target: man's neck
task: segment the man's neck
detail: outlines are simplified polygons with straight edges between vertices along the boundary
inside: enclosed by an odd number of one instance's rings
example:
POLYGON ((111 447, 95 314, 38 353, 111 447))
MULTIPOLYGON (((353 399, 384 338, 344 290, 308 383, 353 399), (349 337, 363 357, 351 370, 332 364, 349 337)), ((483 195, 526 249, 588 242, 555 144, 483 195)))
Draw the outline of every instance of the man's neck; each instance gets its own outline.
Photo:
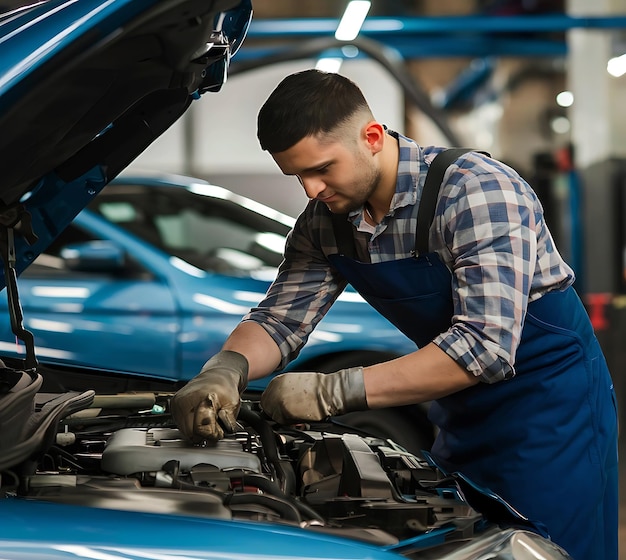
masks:
POLYGON ((380 153, 381 159, 381 179, 375 191, 365 204, 365 213, 367 221, 375 225, 380 222, 389 211, 396 189, 398 164, 399 158, 399 149, 397 139, 387 133, 383 149, 380 153))

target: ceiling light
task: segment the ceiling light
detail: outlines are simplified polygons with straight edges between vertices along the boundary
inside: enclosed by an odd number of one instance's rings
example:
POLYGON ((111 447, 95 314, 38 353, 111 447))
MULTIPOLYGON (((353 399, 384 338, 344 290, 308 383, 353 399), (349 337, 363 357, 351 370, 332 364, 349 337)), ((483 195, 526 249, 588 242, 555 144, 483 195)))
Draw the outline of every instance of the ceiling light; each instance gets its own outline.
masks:
POLYGON ((608 61, 607 65, 607 69, 608 73, 615 77, 620 77, 626 73, 626 55, 620 55, 622 56, 612 58, 608 61))
POLYGON ((568 118, 563 116, 558 116, 551 120, 550 125, 553 132, 557 134, 565 134, 569 132, 571 128, 571 124, 568 118))
POLYGON ((342 46, 341 50, 342 54, 345 58, 356 58, 360 53, 359 49, 355 46, 350 44, 342 46))
POLYGON ((359 0, 351 0, 348 4, 336 30, 335 35, 335 39, 342 41, 351 41, 357 37, 363 24, 371 5, 371 1, 359 0))
POLYGON ((574 94, 570 91, 564 91, 557 94, 556 99, 557 104, 562 107, 569 107, 573 104, 574 100, 574 94))

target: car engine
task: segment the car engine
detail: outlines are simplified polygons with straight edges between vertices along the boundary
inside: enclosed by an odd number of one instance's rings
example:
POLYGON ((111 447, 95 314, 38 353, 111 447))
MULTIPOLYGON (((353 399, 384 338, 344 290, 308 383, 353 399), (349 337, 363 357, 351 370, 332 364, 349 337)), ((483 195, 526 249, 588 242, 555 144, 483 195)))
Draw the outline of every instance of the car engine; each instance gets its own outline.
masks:
POLYGON ((467 534, 481 517, 447 488, 439 489, 435 471, 424 461, 387 441, 351 433, 331 424, 293 428, 278 427, 263 415, 254 401, 244 401, 239 416, 239 430, 217 442, 194 445, 182 438, 167 412, 169 394, 95 396, 93 405, 61 420, 53 443, 14 490, 18 494, 50 501, 116 509, 288 523, 387 544, 443 526, 454 517, 458 534, 467 534))
MULTIPOLYGON (((217 442, 194 445, 182 438, 167 409, 172 393, 147 393, 141 394, 96 395, 89 406, 80 406, 46 430, 49 438, 44 451, 32 455, 15 468, 2 470, 2 497, 20 497, 88 507, 289 525, 381 546, 411 558, 441 558, 473 543, 476 537, 505 542, 503 530, 468 505, 456 480, 445 476, 422 457, 417 457, 390 441, 372 437, 332 423, 280 427, 262 414, 257 401, 244 400, 238 418, 238 430, 217 442)), ((565 558, 546 550, 544 558, 565 558)), ((43 402, 55 402, 56 397, 46 396, 43 402)), ((542 540, 549 549, 554 545, 542 540)))

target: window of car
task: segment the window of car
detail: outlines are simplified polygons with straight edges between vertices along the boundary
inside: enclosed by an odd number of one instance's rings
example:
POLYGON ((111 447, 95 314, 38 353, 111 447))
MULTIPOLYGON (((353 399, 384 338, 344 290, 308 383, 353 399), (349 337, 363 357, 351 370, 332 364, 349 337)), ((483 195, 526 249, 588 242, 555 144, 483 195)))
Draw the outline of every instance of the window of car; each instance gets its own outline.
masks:
MULTIPOLYGON (((106 187, 89 205, 88 209, 165 253, 183 260, 200 269, 235 276, 252 276, 271 281, 282 258, 286 236, 290 228, 283 223, 245 207, 235 201, 193 193, 181 187, 169 186, 112 184, 106 187)), ((63 248, 89 242, 105 241, 72 222, 21 276, 35 278, 66 278, 79 275, 106 274, 115 278, 150 278, 150 273, 127 251, 125 266, 104 271, 72 267, 62 255, 63 248)))
POLYGON ((72 224, 62 232, 42 254, 38 256, 35 260, 21 275, 21 277, 28 278, 52 278, 57 277, 62 278, 74 273, 72 273, 67 266, 65 261, 61 256, 61 250, 69 245, 89 242, 98 240, 88 232, 72 224))
POLYGON ((288 226, 244 207, 231 200, 197 194, 177 186, 134 185, 114 184, 106 187, 98 197, 89 205, 89 209, 99 214, 159 249, 184 260, 201 269, 236 275, 275 269, 281 262, 288 226))
POLYGON ((90 243, 96 243, 105 240, 72 223, 58 235, 48 248, 41 254, 34 261, 20 276, 24 278, 41 279, 60 279, 92 277, 96 275, 113 279, 122 279, 149 280, 153 279, 153 274, 143 266, 130 254, 124 254, 123 265, 111 267, 91 267, 76 265, 70 265, 70 261, 63 256, 64 249, 90 243))

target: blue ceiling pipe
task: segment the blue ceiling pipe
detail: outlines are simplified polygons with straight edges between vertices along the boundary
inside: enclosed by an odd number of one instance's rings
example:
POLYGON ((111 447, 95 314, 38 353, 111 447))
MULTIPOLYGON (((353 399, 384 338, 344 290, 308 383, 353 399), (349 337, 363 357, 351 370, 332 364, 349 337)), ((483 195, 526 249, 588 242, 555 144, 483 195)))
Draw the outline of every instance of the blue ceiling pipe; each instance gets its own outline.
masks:
POLYGON ((253 19, 249 29, 246 42, 237 55, 233 71, 245 71, 282 61, 325 55, 342 56, 341 46, 347 44, 359 47, 389 70, 415 103, 430 116, 453 145, 458 144, 458 139, 448 126, 446 116, 438 110, 449 108, 469 98, 487 81, 493 70, 492 58, 502 56, 548 57, 563 57, 567 55, 567 47, 564 37, 544 36, 548 34, 558 35, 575 28, 607 30, 626 28, 626 16, 573 16, 563 14, 500 16, 476 15, 432 17, 368 17, 364 23, 358 39, 350 43, 343 43, 333 39, 339 20, 332 18, 253 19), (483 59, 484 64, 473 65, 446 89, 438 107, 434 107, 417 85, 413 83, 407 72, 398 70, 406 60, 438 57, 465 57, 483 59), (309 40, 295 42, 297 38, 309 40), (276 45, 271 46, 271 41, 277 41, 276 45))
MULTIPOLYGON (((496 16, 475 15, 435 17, 368 17, 364 23, 360 35, 377 41, 396 50, 405 59, 445 57, 486 57, 491 56, 562 57, 567 55, 567 46, 563 37, 552 37, 545 34, 558 34, 575 28, 607 30, 626 28, 626 15, 617 15, 608 17, 576 16, 560 14, 546 15, 496 16)), ((258 44, 255 40, 283 40, 333 36, 339 20, 332 18, 287 18, 283 19, 257 19, 252 21, 240 59, 270 55, 272 49, 258 44)))
MULTIPOLYGON (((438 108, 433 106, 428 96, 414 79, 403 59, 385 45, 371 39, 359 36, 349 43, 383 66, 402 89, 407 99, 428 116, 449 141, 450 145, 457 146, 462 145, 460 139, 448 124, 446 115, 438 108)), ((243 47, 233 59, 228 76, 232 76, 275 64, 296 60, 313 58, 346 44, 331 37, 320 37, 296 42, 289 47, 281 49, 264 57, 254 60, 246 59, 240 56, 243 47)))
MULTIPOLYGON (((555 40, 527 37, 510 38, 504 37, 481 36, 463 37, 458 35, 441 37, 411 37, 403 36, 395 37, 390 35, 383 38, 377 38, 368 37, 396 51, 404 60, 427 58, 469 57, 473 58, 515 56, 524 57, 546 57, 559 58, 567 55, 567 46, 564 40, 555 40)), ((252 60, 266 57, 279 52, 285 48, 290 48, 291 43, 278 46, 271 46, 249 43, 244 43, 237 55, 236 60, 252 60)), ((289 41, 297 41, 296 36, 289 37, 289 41)), ((331 34, 316 37, 331 38, 331 34)), ((338 49, 336 56, 343 56, 338 49)))
MULTIPOLYGON (((504 33, 532 33, 563 32, 576 28, 599 29, 613 29, 626 28, 626 15, 600 16, 574 16, 562 14, 548 14, 544 15, 498 16, 479 15, 424 17, 367 17, 361 29, 361 33, 369 37, 379 39, 383 36, 402 34, 410 35, 458 33, 465 34, 504 33)), ((287 18, 283 19, 253 19, 246 39, 259 38, 282 38, 298 36, 317 36, 335 33, 339 20, 332 18, 287 18)))

